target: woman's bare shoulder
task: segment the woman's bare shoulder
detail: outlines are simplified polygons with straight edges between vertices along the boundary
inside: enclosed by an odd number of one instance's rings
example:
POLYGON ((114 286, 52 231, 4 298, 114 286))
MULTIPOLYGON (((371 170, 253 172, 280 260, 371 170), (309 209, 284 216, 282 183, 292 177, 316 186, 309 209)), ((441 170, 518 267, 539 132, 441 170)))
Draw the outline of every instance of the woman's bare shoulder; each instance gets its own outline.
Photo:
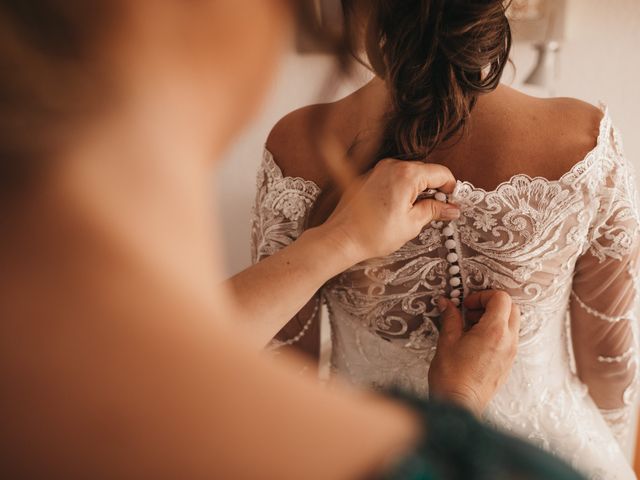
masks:
POLYGON ((601 109, 586 102, 573 98, 553 98, 540 101, 541 117, 537 151, 540 151, 547 160, 545 164, 554 177, 558 178, 587 156, 590 151, 597 145, 603 114, 601 109))
POLYGON ((555 131, 560 130, 572 135, 572 138, 576 140, 581 139, 585 142, 594 142, 598 134, 600 124, 604 115, 601 109, 587 102, 578 99, 566 97, 546 99, 541 101, 546 107, 550 119, 549 129, 555 131))
POLYGON ((331 131, 336 105, 328 103, 307 106, 293 111, 281 118, 271 130, 266 143, 266 147, 273 156, 275 161, 286 176, 299 177, 312 181, 321 186, 327 183, 328 177, 321 154, 318 150, 317 142, 321 141, 317 136, 322 135, 319 125, 323 125, 331 131))
POLYGON ((603 113, 600 109, 586 102, 572 98, 554 98, 544 99, 532 97, 510 90, 501 94, 482 118, 489 120, 478 122, 480 142, 487 146, 487 152, 498 160, 501 165, 495 165, 506 176, 521 173, 553 179, 558 179, 584 158, 597 144, 603 113))

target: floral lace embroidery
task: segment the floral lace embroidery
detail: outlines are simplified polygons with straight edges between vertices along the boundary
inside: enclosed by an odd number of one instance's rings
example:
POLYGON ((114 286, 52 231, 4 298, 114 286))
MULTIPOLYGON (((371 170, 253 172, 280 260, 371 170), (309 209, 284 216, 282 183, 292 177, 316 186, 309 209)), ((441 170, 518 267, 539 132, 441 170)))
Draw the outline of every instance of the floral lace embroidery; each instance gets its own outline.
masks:
POLYGON ((251 230, 252 238, 252 259, 254 263, 265 257, 273 254, 293 242, 302 232, 306 226, 307 218, 311 208, 320 194, 320 189, 315 183, 301 178, 285 177, 280 169, 276 164, 271 153, 265 150, 262 164, 257 175, 257 192, 255 204, 253 209, 251 230))

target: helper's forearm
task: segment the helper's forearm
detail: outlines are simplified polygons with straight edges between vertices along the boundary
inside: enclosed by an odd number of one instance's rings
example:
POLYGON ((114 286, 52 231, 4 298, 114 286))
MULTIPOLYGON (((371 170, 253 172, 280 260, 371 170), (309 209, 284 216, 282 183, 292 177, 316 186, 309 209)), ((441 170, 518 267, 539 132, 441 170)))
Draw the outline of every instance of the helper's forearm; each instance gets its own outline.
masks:
POLYGON ((327 280, 355 264, 359 260, 345 241, 321 226, 304 232, 293 244, 234 276, 228 282, 240 306, 246 314, 243 321, 248 322, 251 331, 259 342, 265 344, 305 305, 314 294, 327 280))

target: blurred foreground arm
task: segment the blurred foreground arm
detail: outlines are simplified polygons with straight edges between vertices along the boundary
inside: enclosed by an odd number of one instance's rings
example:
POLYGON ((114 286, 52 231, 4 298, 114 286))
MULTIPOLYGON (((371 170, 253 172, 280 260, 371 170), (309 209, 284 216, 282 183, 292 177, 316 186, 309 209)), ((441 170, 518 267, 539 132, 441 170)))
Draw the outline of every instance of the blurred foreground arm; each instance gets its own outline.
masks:
MULTIPOLYGON (((221 321, 210 321, 233 311, 212 310, 193 297, 176 299, 174 287, 135 290, 153 302, 132 301, 123 308, 93 310, 92 322, 85 322, 86 315, 66 316, 41 350, 31 349, 23 361, 22 379, 2 394, 2 407, 7 416, 0 439, 8 449, 0 465, 4 478, 127 478, 150 479, 168 478, 291 479, 331 479, 340 480, 421 478, 482 480, 531 479, 559 480, 580 478, 561 463, 529 445, 486 428, 462 408, 403 396, 402 403, 340 388, 328 389, 295 374, 293 369, 266 360, 251 346, 245 344, 221 321), (32 395, 46 389, 46 395, 32 395)), ((464 367, 464 354, 441 357, 443 365, 464 367)), ((471 353, 474 340, 456 339, 452 331, 451 340, 459 342, 460 352, 471 353)), ((449 390, 441 388, 443 399, 449 390)))

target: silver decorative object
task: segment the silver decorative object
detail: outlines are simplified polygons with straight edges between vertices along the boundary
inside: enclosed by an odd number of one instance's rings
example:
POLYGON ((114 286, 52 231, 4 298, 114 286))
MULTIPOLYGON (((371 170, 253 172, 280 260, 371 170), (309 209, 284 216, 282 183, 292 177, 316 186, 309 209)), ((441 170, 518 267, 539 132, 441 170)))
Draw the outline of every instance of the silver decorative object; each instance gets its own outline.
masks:
POLYGON ((555 86, 557 74, 558 53, 560 49, 560 43, 552 40, 547 42, 539 43, 534 46, 538 53, 538 57, 536 65, 524 82, 525 84, 543 88, 549 96, 555 96, 555 86))

